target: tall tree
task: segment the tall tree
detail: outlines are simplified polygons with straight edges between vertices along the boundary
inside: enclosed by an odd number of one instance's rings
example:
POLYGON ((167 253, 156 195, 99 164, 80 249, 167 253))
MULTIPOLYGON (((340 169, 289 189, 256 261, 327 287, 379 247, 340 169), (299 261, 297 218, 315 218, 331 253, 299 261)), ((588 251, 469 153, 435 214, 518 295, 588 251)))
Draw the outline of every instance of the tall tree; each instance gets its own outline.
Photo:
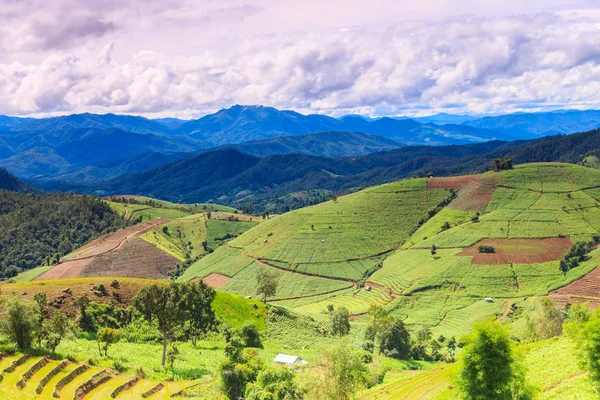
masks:
POLYGON ((6 307, 7 315, 6 319, 1 322, 0 329, 3 334, 16 344, 20 348, 30 348, 32 341, 32 333, 35 327, 36 320, 35 313, 35 307, 34 303, 22 301, 15 296, 12 296, 8 299, 6 307))
POLYGON ((276 271, 269 272, 265 266, 259 269, 257 276, 257 284, 256 295, 262 295, 264 303, 266 303, 268 298, 275 296, 277 290, 279 277, 276 271))
POLYGON ((482 400, 495 399, 502 400, 525 399, 529 398, 530 394, 525 384, 523 374, 513 354, 511 341, 507 330, 498 323, 493 321, 487 321, 475 324, 473 333, 465 338, 465 344, 462 356, 462 362, 459 379, 459 388, 466 399, 471 400, 482 400))
POLYGON ((203 331, 215 325, 214 311, 212 311, 211 304, 215 296, 215 292, 201 281, 197 284, 185 283, 172 283, 168 285, 153 285, 144 287, 140 293, 134 298, 133 305, 148 321, 156 321, 163 337, 162 365, 164 366, 166 361, 168 343, 173 334, 174 328, 188 324, 197 332, 203 331))
POLYGON ((349 313, 348 309, 343 306, 332 312, 331 317, 331 330, 332 334, 342 336, 346 335, 350 332, 349 313))

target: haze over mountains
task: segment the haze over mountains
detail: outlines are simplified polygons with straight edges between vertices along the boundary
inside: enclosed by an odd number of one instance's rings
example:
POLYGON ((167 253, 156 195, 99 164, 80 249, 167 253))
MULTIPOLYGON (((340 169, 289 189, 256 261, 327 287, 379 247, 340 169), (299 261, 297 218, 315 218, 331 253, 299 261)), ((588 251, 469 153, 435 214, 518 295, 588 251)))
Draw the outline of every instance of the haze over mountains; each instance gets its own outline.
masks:
POLYGON ((353 115, 337 118, 321 115, 305 115, 292 111, 281 111, 270 107, 238 105, 195 120, 186 121, 170 118, 152 120, 136 116, 108 114, 77 114, 59 117, 35 119, 0 116, 0 165, 19 178, 35 181, 55 181, 76 183, 106 180, 122 175, 140 172, 204 152, 226 148, 261 157, 282 154, 299 154, 324 157, 351 157, 392 150, 403 146, 426 145, 455 145, 481 143, 493 140, 512 141, 562 133, 566 134, 594 129, 600 124, 600 111, 561 111, 545 113, 523 113, 492 117, 477 118, 472 116, 441 114, 416 119, 387 117, 374 119, 353 115))

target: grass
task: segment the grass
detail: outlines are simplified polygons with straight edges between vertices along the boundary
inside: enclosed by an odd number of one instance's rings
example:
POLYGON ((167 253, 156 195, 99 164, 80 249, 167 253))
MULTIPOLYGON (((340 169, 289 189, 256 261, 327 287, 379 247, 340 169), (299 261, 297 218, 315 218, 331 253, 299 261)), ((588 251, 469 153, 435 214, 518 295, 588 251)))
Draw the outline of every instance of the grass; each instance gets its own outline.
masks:
POLYGON ((33 269, 25 271, 21 273, 15 277, 11 278, 12 283, 13 282, 28 282, 33 280, 34 279, 47 271, 53 267, 51 266, 44 266, 40 267, 34 268, 33 269))

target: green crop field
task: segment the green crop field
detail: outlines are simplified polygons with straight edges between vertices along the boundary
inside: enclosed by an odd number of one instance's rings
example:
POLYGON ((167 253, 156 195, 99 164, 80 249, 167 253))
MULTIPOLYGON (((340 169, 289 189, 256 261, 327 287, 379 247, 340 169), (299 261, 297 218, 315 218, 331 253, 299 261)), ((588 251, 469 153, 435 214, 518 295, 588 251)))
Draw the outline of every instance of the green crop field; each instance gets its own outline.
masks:
MULTIPOLYGON (((484 212, 467 211, 447 206, 453 195, 450 189, 428 189, 425 179, 412 179, 371 188, 324 203, 275 217, 251 229, 230 242, 228 248, 220 248, 193 264, 180 279, 187 280, 215 273, 232 278, 220 289, 243 295, 253 295, 256 272, 262 262, 280 270, 282 280, 275 301, 292 309, 317 315, 330 305, 347 307, 355 316, 365 313, 370 304, 380 304, 412 325, 428 326, 435 330, 465 334, 465 327, 486 316, 503 314, 504 299, 544 295, 585 275, 600 263, 600 253, 595 249, 587 260, 565 274, 559 268, 559 257, 552 261, 490 264, 473 264, 472 257, 458 255, 466 248, 486 238, 509 239, 534 239, 568 237, 573 242, 591 239, 600 229, 600 191, 594 187, 600 182, 600 171, 582 166, 554 163, 521 165, 487 179, 488 174, 475 177, 464 189, 458 189, 457 198, 472 195, 474 182, 484 182, 489 201, 484 212), (370 291, 352 286, 343 280, 373 286, 370 291), (483 302, 486 297, 496 298, 494 303, 483 302), (466 196, 460 190, 470 190, 466 196)), ((508 251, 520 251, 506 242, 508 251)))

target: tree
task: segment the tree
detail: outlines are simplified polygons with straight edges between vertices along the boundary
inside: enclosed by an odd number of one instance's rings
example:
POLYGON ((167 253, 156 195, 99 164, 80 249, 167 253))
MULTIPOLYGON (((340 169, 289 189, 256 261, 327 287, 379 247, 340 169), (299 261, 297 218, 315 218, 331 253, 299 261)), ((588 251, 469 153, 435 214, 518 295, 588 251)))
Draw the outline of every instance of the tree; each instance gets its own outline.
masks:
POLYGON ((450 356, 451 360, 451 362, 454 358, 455 353, 457 345, 456 340, 456 339, 454 336, 450 338, 447 344, 448 355, 450 356))
POLYGON ((437 253, 437 249, 435 245, 436 244, 432 244, 431 249, 431 254, 434 255, 437 253))
POLYGON ((368 341, 375 342, 377 336, 379 332, 379 321, 386 316, 387 313, 383 307, 379 305, 371 304, 368 309, 367 314, 371 317, 369 326, 366 332, 365 336, 368 341))
POLYGON ((591 380, 597 390, 600 390, 600 364, 598 361, 600 358, 600 312, 598 309, 591 315, 583 309, 579 309, 573 315, 573 319, 567 325, 566 329, 570 336, 574 338, 580 353, 580 358, 587 369, 591 380))
POLYGON ((11 296, 8 300, 6 306, 7 316, 0 326, 0 331, 19 347, 23 349, 31 347, 32 339, 32 333, 35 327, 36 321, 35 305, 30 302, 26 302, 22 301, 15 296, 11 296))
POLYGON ((333 335, 337 335, 342 336, 346 335, 350 332, 349 313, 348 309, 344 306, 340 307, 331 314, 331 331, 333 335))
POLYGON ((351 350, 347 346, 342 345, 326 350, 321 360, 305 374, 302 377, 301 387, 306 393, 304 398, 308 400, 347 400, 352 399, 357 391, 364 386, 366 378, 366 367, 360 354, 351 350))
POLYGON ((244 347, 262 348, 263 346, 261 341, 260 334, 255 324, 251 323, 243 325, 239 330, 238 334, 244 345, 244 347))
POLYGON ((172 337, 174 328, 188 324, 190 330, 196 333, 205 331, 213 327, 215 323, 215 317, 211 307, 215 294, 214 290, 210 288, 201 281, 196 284, 173 282, 169 285, 153 285, 144 287, 138 295, 133 299, 133 305, 144 317, 149 322, 156 320, 163 339, 162 365, 165 366, 168 341, 172 337))
POLYGON ((389 357, 404 359, 408 358, 411 350, 410 335, 401 319, 392 316, 388 316, 380 320, 379 333, 377 337, 379 348, 379 353, 382 353, 389 357))
POLYGON ((507 330, 495 321, 486 321, 474 324, 474 332, 465 338, 465 345, 463 349, 462 360, 458 384, 459 388, 467 400, 481 400, 496 399, 501 400, 524 399, 529 398, 528 389, 524 381, 524 377, 519 365, 515 360, 512 350, 512 344, 507 330))
POLYGON ((61 259, 61 254, 59 253, 55 253, 54 258, 54 262, 55 264, 59 264, 61 259))
POLYGON ((260 372, 257 377, 255 382, 248 384, 245 393, 246 400, 298 400, 302 398, 298 389, 294 381, 295 375, 293 371, 285 367, 279 366, 270 367, 260 372))
POLYGON ((100 329, 97 333, 97 343, 100 354, 102 356, 104 351, 104 356, 107 357, 108 348, 113 344, 118 342, 121 338, 121 333, 119 330, 105 327, 100 329))
POLYGON ((53 353, 66 335, 68 331, 69 325, 69 319, 67 315, 61 311, 57 309, 54 313, 51 319, 46 322, 46 326, 44 331, 47 332, 46 341, 47 348, 53 353))
POLYGON ((243 398, 248 383, 255 381, 259 372, 263 369, 263 365, 258 353, 255 349, 243 349, 243 344, 241 339, 236 335, 232 335, 228 330, 225 333, 226 342, 225 351, 226 359, 219 364, 218 370, 221 380, 221 389, 229 399, 236 399, 243 398))
POLYGON ((540 302, 536 302, 534 309, 526 318, 529 334, 533 340, 542 340, 561 335, 562 334, 563 318, 564 317, 563 312, 556 307, 552 299, 548 298, 543 298, 540 302))
POLYGON ((46 336, 44 323, 45 319, 47 302, 47 298, 46 294, 42 292, 37 292, 33 298, 36 305, 36 321, 34 329, 32 333, 38 345, 38 349, 42 347, 42 342, 46 336))
POLYGON ((492 162, 492 169, 496 172, 498 172, 504 170, 508 170, 513 168, 513 163, 512 158, 508 157, 501 157, 494 159, 492 162))
POLYGON ((264 296, 262 301, 266 303, 268 298, 275 296, 277 291, 279 278, 278 274, 274 271, 270 272, 264 267, 259 269, 257 276, 257 285, 256 294, 264 296))

